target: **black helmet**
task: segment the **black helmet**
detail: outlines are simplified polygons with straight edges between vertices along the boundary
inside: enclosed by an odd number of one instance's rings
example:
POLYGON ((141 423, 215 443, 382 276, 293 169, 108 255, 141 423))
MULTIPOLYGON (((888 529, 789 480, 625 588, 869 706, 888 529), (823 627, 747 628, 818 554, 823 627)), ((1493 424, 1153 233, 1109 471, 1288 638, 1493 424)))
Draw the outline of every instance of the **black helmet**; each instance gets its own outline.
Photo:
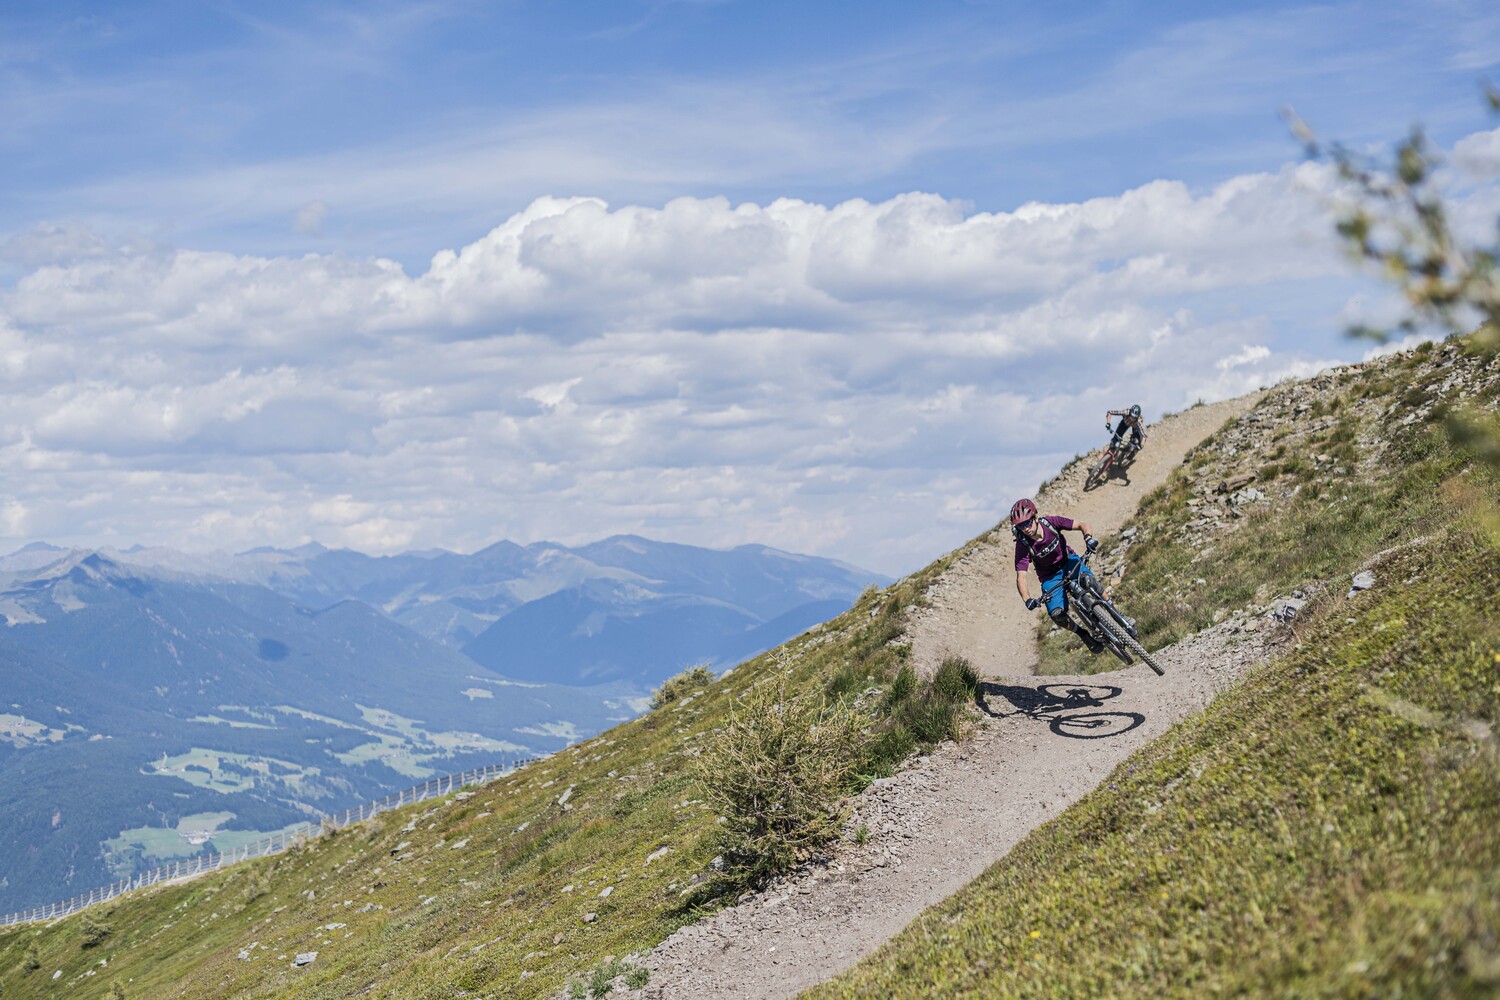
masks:
POLYGON ((1130 416, 1137 418, 1141 416, 1142 410, 1140 404, 1133 404, 1130 408, 1130 416))

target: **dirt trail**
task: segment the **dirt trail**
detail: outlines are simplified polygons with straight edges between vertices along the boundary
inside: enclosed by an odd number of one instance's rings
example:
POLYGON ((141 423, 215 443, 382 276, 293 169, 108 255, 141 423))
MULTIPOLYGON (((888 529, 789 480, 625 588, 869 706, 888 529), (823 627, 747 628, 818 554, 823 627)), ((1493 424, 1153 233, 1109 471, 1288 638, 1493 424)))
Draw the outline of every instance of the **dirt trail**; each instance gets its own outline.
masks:
MULTIPOLYGON (((969 546, 967 551, 928 591, 930 606, 918 611, 911 631, 913 664, 919 673, 929 674, 949 653, 967 658, 981 676, 1033 672, 1036 663, 1035 630, 1041 612, 1028 612, 1015 590, 1014 545, 1007 530, 995 530, 969 546)), ((1089 492, 1083 490, 1087 470, 1099 453, 1095 451, 1074 466, 1035 497, 1042 514, 1060 514, 1084 521, 1100 536, 1119 530, 1133 514, 1143 496, 1167 480, 1189 450, 1229 420, 1248 411, 1260 397, 1258 393, 1215 404, 1197 407, 1148 426, 1146 445, 1125 471, 1089 492)), ((1081 535, 1069 531, 1067 541, 1081 551, 1081 535)), ((999 517, 1004 518, 1012 498, 1003 498, 999 517)), ((1031 594, 1040 595, 1041 589, 1032 573, 1031 594)))
MULTIPOLYGON (((1159 679, 1144 666, 1086 677, 1034 677, 1034 622, 1015 593, 1009 534, 994 533, 968 546, 968 551, 931 589, 932 604, 912 629, 914 658, 929 669, 950 652, 968 657, 984 679, 981 703, 985 717, 973 739, 942 746, 893 777, 877 782, 856 800, 854 821, 870 831, 868 844, 843 847, 829 865, 801 870, 739 905, 675 933, 645 958, 653 973, 643 995, 670 998, 791 997, 853 965, 931 906, 970 882, 1039 824, 1056 815, 1098 784, 1124 757, 1206 703, 1249 666, 1262 660, 1275 635, 1267 622, 1226 621, 1156 655, 1167 673, 1159 679)), ((1254 396, 1189 411, 1150 427, 1147 446, 1123 479, 1084 494, 1085 461, 1038 498, 1044 509, 1086 519, 1099 533, 1118 530, 1146 492, 1163 482, 1192 446, 1255 403, 1254 396)))

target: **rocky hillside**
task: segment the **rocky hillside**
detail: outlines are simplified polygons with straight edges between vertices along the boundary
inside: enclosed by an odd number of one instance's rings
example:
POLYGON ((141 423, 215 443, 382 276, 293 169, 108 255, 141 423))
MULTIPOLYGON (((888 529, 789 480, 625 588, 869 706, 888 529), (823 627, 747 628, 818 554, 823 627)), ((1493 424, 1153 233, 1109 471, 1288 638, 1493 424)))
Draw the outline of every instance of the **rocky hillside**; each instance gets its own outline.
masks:
POLYGON ((1121 602, 1136 610, 1157 648, 1211 624, 1252 644, 1290 628, 1290 645, 1206 710, 1122 762, 1090 796, 1032 834, 964 890, 929 911, 851 972, 812 992, 812 996, 1494 996, 1500 988, 1500 613, 1500 532, 1497 524, 1500 373, 1494 360, 1452 341, 1273 389, 1253 410, 1204 443, 1106 546, 1121 602))

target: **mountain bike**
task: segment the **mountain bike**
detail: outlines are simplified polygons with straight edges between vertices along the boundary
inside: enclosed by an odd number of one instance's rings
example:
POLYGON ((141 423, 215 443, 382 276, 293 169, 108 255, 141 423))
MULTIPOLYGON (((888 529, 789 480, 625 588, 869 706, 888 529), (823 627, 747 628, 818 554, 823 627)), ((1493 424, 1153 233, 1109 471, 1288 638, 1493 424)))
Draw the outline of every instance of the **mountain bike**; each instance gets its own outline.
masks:
POLYGON ((1084 485, 1085 490, 1093 489, 1107 481, 1111 469, 1126 466, 1133 459, 1137 449, 1133 444, 1121 439, 1112 439, 1110 444, 1101 456, 1090 469, 1084 485))
POLYGON ((1133 663, 1133 657, 1138 657, 1160 676, 1165 672, 1140 644, 1138 632, 1132 619, 1125 617, 1104 594, 1097 578, 1091 574, 1085 576, 1081 571, 1092 560, 1093 552, 1086 553, 1066 571, 1062 581, 1043 592, 1044 603, 1060 587, 1065 588, 1068 611, 1086 627, 1090 627, 1097 637, 1127 666, 1133 663))

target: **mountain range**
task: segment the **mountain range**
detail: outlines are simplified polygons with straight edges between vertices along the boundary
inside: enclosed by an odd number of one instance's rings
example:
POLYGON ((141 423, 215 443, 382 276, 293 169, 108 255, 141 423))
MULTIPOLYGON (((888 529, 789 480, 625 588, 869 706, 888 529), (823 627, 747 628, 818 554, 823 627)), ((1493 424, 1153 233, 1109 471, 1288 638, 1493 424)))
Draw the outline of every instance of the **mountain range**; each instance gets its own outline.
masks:
POLYGON ((0 857, 0 912, 45 902, 199 850, 226 849, 276 829, 392 791, 433 774, 549 753, 641 711, 650 688, 691 663, 730 666, 848 607, 859 591, 879 578, 845 565, 754 546, 718 551, 622 536, 575 549, 549 543, 523 546, 502 542, 470 555, 438 551, 379 557, 318 546, 199 556, 162 548, 68 550, 35 543, 0 559, 0 857))

